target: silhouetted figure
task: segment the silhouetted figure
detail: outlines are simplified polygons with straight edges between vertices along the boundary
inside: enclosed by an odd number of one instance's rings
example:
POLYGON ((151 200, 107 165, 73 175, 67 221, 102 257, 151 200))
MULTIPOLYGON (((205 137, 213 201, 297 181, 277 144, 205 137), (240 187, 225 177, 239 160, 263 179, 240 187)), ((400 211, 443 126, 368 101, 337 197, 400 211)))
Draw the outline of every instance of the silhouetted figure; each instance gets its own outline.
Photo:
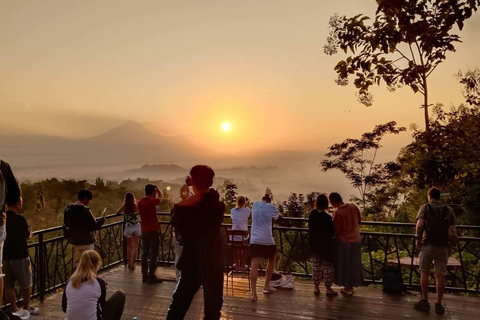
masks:
POLYGON ((363 283, 362 266, 361 247, 359 225, 361 221, 360 211, 356 205, 351 203, 343 203, 342 197, 337 193, 330 193, 329 200, 331 204, 335 209, 333 216, 333 220, 336 237, 335 284, 345 287, 340 290, 341 294, 349 295, 353 295, 355 287, 361 286, 363 283))
POLYGON ((263 197, 261 202, 255 202, 252 209, 252 224, 250 242, 251 264, 251 278, 252 286, 251 301, 255 302, 258 298, 256 290, 256 286, 258 274, 259 260, 262 259, 267 259, 266 276, 263 291, 264 294, 269 294, 274 292, 277 290, 269 285, 273 272, 275 262, 276 246, 272 232, 272 227, 273 219, 277 219, 283 217, 278 211, 276 207, 271 202, 272 198, 266 193, 263 197))
MULTIPOLYGON (((19 184, 12 171, 8 163, 0 160, 0 274, 4 273, 3 272, 3 253, 4 243, 7 235, 6 232, 6 214, 5 207, 7 202, 11 200, 15 201, 16 199, 20 197, 21 192, 19 184)), ((3 301, 3 293, 4 281, 3 277, 0 277, 0 302, 3 301)))
POLYGON ((213 189, 208 189, 212 186, 215 173, 208 165, 196 165, 191 170, 187 183, 192 185, 194 195, 188 199, 179 203, 174 206, 171 224, 176 228, 176 232, 180 234, 183 247, 183 251, 177 265, 181 272, 181 278, 173 295, 173 299, 168 312, 167 319, 183 319, 197 290, 203 285, 204 297, 204 309, 205 319, 220 319, 223 300, 223 273, 224 265, 222 255, 222 246, 220 230, 225 210, 225 204, 219 201, 220 195, 213 189))
POLYGON ((95 219, 88 205, 93 198, 93 193, 89 190, 84 189, 78 192, 77 197, 78 201, 72 204, 69 204, 65 210, 64 215, 64 224, 68 231, 68 236, 71 243, 74 247, 78 254, 78 258, 85 250, 94 250, 94 243, 96 242, 95 231, 101 228, 105 221, 105 216, 106 212, 104 210, 102 218, 95 219))
MULTIPOLYGON (((248 231, 248 221, 251 216, 251 211, 249 207, 245 207, 246 202, 246 198, 242 196, 238 196, 236 203, 236 207, 231 209, 230 214, 232 221, 232 230, 248 231)), ((234 255, 234 259, 235 263, 233 265, 234 269, 244 271, 249 267, 246 266, 247 252, 247 248, 242 249, 233 251, 234 255)), ((243 236, 239 235, 235 236, 230 236, 233 238, 229 241, 243 243, 244 241, 243 236)))
POLYGON ((30 307, 30 297, 32 293, 33 282, 32 277, 32 271, 28 249, 27 240, 32 234, 31 229, 28 225, 25 217, 19 214, 23 205, 23 200, 20 194, 15 194, 6 198, 6 215, 7 219, 6 230, 7 235, 4 246, 3 255, 3 261, 5 277, 5 288, 6 300, 11 306, 12 312, 18 312, 15 285, 17 283, 20 288, 23 301, 23 309, 34 315, 38 315, 38 308, 30 307))
MULTIPOLYGON (((183 250, 181 239, 180 235, 173 231, 173 235, 172 233, 174 239, 173 243, 175 258, 175 272, 177 283, 180 279, 181 275, 181 271, 179 270, 177 266, 178 262, 183 250)), ((185 201, 193 195, 190 191, 189 186, 186 184, 180 188, 180 195, 181 201, 185 201)), ((172 207, 171 214, 173 214, 173 209, 172 207)))
POLYGON ((450 233, 456 234, 456 219, 453 209, 440 201, 441 193, 439 189, 434 187, 428 190, 428 199, 429 203, 421 207, 417 216, 416 235, 416 243, 417 247, 420 251, 419 264, 419 268, 421 272, 421 283, 422 299, 415 304, 415 308, 427 312, 431 309, 428 301, 429 279, 432 262, 434 264, 436 283, 436 294, 435 313, 444 315, 445 309, 442 303, 443 294, 445 289, 445 274, 447 270, 447 266, 449 254, 448 248, 450 240, 450 233))
POLYGON ((142 235, 141 233, 142 245, 142 260, 141 264, 142 270, 142 282, 148 282, 149 284, 160 283, 161 279, 158 278, 155 273, 157 266, 157 261, 159 246, 159 233, 160 227, 157 216, 156 210, 156 206, 160 204, 162 195, 157 186, 149 184, 145 186, 145 197, 144 197, 138 201, 138 209, 141 219, 141 227, 142 235))
POLYGON ((309 240, 313 273, 314 288, 314 292, 317 296, 320 292, 319 286, 321 281, 323 280, 326 288, 326 296, 334 296, 339 294, 331 288, 334 280, 335 237, 335 231, 332 218, 327 212, 328 206, 328 199, 326 195, 321 194, 317 196, 315 203, 315 209, 311 211, 308 222, 309 232, 309 240))

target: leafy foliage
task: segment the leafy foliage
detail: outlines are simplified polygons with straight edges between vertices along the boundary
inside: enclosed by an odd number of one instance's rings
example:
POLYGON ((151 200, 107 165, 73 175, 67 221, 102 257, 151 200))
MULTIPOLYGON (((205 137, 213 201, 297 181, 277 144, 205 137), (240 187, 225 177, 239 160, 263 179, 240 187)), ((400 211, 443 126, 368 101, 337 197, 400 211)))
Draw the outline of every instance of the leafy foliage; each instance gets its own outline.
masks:
POLYGON ((457 78, 463 87, 463 93, 467 103, 473 106, 480 106, 480 69, 476 68, 472 70, 467 70, 466 72, 458 71, 457 78))
POLYGON ((455 51, 455 44, 461 42, 459 36, 453 32, 457 27, 461 30, 465 22, 480 5, 480 0, 458 0, 454 1, 432 0, 377 0, 378 5, 375 17, 371 24, 366 23, 370 18, 362 13, 349 18, 337 14, 332 16, 329 22, 330 32, 323 50, 326 54, 331 55, 337 53, 339 49, 352 54, 344 60, 339 61, 335 68, 338 75, 337 84, 347 85, 350 76, 354 76, 354 84, 358 90, 358 97, 360 102, 367 106, 372 105, 372 96, 369 90, 372 85, 380 85, 383 81, 391 91, 403 85, 409 86, 415 93, 420 92, 424 97, 425 129, 429 131, 428 98, 428 90, 427 79, 440 63, 446 59, 446 53, 455 51))
POLYGON ((386 185, 391 176, 396 174, 400 169, 397 164, 393 162, 385 163, 376 163, 377 152, 381 148, 380 141, 387 134, 398 134, 406 130, 404 127, 397 127, 396 122, 392 121, 385 124, 377 125, 372 132, 365 132, 360 139, 347 139, 341 143, 335 144, 329 147, 329 152, 325 155, 326 159, 320 162, 323 171, 335 169, 340 170, 358 191, 360 195, 359 199, 365 212, 368 202, 372 200, 376 192, 386 185))
POLYGON ((237 196, 238 194, 237 189, 238 189, 237 185, 228 179, 225 179, 223 184, 222 185, 217 187, 217 191, 219 192, 222 197, 222 201, 224 201, 226 206, 226 212, 229 213, 231 209, 233 209, 236 205, 237 196))

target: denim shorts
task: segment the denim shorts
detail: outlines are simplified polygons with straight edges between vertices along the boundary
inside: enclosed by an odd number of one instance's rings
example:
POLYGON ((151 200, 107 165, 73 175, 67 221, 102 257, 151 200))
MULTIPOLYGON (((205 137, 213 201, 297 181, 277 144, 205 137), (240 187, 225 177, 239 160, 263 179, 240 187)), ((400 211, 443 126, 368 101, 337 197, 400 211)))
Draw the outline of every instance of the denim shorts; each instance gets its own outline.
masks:
POLYGON ((132 237, 133 236, 141 236, 141 230, 140 223, 135 224, 137 225, 130 226, 126 226, 124 232, 124 236, 128 238, 132 237))

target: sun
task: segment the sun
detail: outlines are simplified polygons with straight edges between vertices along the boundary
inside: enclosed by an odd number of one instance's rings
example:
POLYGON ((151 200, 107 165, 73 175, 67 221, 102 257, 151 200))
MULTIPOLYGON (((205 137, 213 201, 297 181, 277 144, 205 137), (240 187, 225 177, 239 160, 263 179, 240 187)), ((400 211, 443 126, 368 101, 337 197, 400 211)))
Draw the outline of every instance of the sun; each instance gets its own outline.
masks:
POLYGON ((231 129, 231 124, 229 122, 226 122, 222 123, 221 127, 223 131, 230 131, 231 129))

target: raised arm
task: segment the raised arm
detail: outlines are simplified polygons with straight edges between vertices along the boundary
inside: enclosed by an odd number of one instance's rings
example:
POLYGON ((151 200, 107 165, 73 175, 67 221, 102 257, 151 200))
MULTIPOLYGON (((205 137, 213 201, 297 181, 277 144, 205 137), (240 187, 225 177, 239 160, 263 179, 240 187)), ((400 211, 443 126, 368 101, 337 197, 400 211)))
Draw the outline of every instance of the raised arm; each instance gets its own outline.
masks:
POLYGON ((124 214, 124 208, 125 204, 123 204, 116 212, 115 214, 118 215, 124 214))

